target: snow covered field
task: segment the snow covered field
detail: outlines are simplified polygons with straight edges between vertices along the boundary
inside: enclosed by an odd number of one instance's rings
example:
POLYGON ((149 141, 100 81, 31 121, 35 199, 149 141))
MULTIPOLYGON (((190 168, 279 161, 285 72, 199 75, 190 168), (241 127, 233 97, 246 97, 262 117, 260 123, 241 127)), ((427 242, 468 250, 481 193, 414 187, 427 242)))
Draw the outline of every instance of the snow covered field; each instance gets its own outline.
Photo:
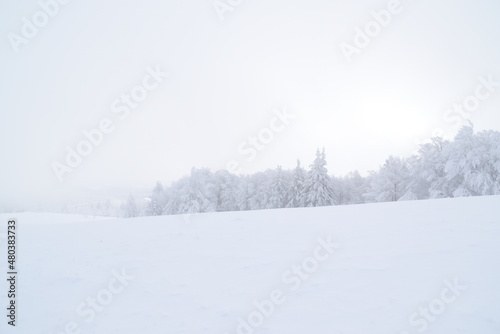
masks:
MULTIPOLYGON (((481 197, 358 205, 303 209, 291 209, 105 220, 52 214, 15 214, 19 221, 19 315, 17 328, 7 326, 4 314, 0 326, 1 333, 51 334, 72 333, 118 334, 159 333, 220 334, 229 333, 316 334, 463 333, 500 334, 500 196, 481 197)), ((7 283, 3 279, 0 285, 0 299, 5 313, 7 283)), ((0 250, 5 255, 5 233, 0 250)), ((4 221, 11 216, 3 213, 0 218, 4 221)), ((5 260, 2 254, 1 265, 5 269, 5 260)))

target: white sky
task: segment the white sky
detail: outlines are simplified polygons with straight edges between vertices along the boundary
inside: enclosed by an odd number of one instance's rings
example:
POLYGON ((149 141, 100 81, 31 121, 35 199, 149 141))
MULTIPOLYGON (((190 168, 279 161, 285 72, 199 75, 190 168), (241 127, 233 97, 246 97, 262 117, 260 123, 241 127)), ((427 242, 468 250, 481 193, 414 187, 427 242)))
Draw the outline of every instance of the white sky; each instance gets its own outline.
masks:
MULTIPOLYGON (((2 60, 0 126, 1 139, 0 202, 61 196, 74 187, 152 187, 156 180, 168 182, 188 173, 192 166, 222 170, 231 159, 241 161, 244 172, 250 173, 279 165, 293 169, 297 158, 309 166, 317 147, 326 147, 330 173, 338 175, 357 169, 362 173, 377 168, 390 154, 407 156, 438 127, 453 135, 453 124, 442 119, 446 111, 472 94, 480 83, 478 77, 491 75, 500 82, 499 14, 500 4, 496 0, 470 1, 401 1, 403 11, 348 64, 339 46, 342 42, 353 44, 355 26, 362 28, 372 19, 369 12, 387 8, 389 1, 352 1, 316 0, 244 1, 220 21, 211 0, 169 1, 73 1, 66 5, 27 43, 14 52, 8 38, 9 33, 21 34, 24 16, 30 18, 41 8, 36 0, 4 1, 0 1, 0 55, 2 60), (83 138, 82 131, 97 127, 103 118, 112 118, 116 129, 60 184, 51 167, 53 161, 65 162, 66 146, 75 147, 83 138), (121 121, 111 110, 111 102, 141 83, 147 68, 158 66, 171 74, 127 119, 121 121), (270 123, 275 108, 287 109, 297 115, 292 123, 248 163, 238 152, 238 146, 249 136, 255 135, 270 123)), ((500 86, 470 116, 477 129, 500 129, 500 86)))

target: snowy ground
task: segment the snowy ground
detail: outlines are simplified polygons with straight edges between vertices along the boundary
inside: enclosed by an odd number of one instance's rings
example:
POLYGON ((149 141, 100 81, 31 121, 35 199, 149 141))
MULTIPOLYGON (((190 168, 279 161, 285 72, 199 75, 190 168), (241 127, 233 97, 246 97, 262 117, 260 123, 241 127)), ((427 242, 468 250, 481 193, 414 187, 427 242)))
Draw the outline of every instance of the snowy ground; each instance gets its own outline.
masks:
MULTIPOLYGON (((292 334, 342 334, 457 333, 500 334, 500 196, 389 203, 306 209, 296 209, 106 220, 52 214, 15 214, 20 223, 19 286, 19 325, 14 329, 6 325, 7 317, 1 316, 0 333, 53 334, 70 333, 129 334, 148 333, 231 334, 235 333, 292 334)), ((0 284, 1 309, 5 310, 7 284, 3 279, 0 284)), ((1 239, 0 264, 5 272, 5 239, 1 239)), ((0 218, 5 222, 10 215, 2 214, 0 218)))

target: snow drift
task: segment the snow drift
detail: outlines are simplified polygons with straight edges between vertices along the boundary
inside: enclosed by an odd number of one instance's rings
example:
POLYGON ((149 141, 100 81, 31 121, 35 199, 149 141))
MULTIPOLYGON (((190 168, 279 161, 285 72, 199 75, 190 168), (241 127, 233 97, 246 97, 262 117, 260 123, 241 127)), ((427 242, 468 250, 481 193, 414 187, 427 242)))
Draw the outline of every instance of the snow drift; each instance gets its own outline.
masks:
MULTIPOLYGON (((500 196, 465 198, 327 207, 153 217, 107 220, 48 214, 16 214, 19 221, 19 315, 17 328, 9 328, 5 319, 0 323, 1 332, 45 334, 76 333, 130 334, 145 333, 233 333, 314 334, 461 333, 499 334, 500 269, 497 257, 500 252, 500 196)), ((6 282, 2 282, 0 293, 2 304, 6 301, 6 282)), ((2 214, 2 222, 11 216, 2 214)), ((6 249, 3 237, 1 249, 6 249)))

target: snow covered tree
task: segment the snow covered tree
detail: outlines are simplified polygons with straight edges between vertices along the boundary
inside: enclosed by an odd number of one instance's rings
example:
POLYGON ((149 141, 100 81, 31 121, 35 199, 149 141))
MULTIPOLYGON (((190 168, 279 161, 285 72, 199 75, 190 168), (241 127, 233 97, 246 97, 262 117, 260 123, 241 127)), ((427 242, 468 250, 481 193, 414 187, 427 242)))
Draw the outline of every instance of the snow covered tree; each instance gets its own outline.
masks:
POLYGON ((226 171, 217 171, 214 176, 214 191, 215 191, 214 195, 216 203, 216 211, 234 211, 238 209, 238 203, 237 199, 238 191, 238 178, 234 175, 226 171))
POLYGON ((214 186, 211 173, 208 169, 202 169, 198 170, 193 168, 190 176, 184 184, 182 189, 180 189, 180 198, 179 213, 192 213, 211 212, 215 211, 216 207, 214 193, 214 186))
POLYGON ((146 210, 146 214, 154 216, 162 215, 165 208, 166 203, 164 189, 163 190, 163 185, 158 181, 153 189, 150 199, 150 201, 146 210))
POLYGON ((348 204, 349 199, 349 191, 346 179, 343 177, 337 177, 333 174, 330 178, 332 186, 333 191, 332 195, 334 203, 338 204, 336 205, 341 205, 348 204))
POLYGON ((129 195, 126 202, 125 203, 122 207, 123 215, 125 218, 129 218, 138 216, 139 211, 137 207, 137 205, 135 199, 132 194, 129 194, 129 195))
POLYGON ((278 166, 272 175, 269 181, 269 190, 268 188, 269 199, 265 209, 284 208, 288 202, 288 189, 286 177, 283 171, 281 166, 278 166))
POLYGON ((326 164, 327 166, 324 148, 322 152, 318 149, 316 153, 316 157, 307 174, 305 182, 305 206, 310 207, 326 206, 334 204, 333 199, 333 191, 332 184, 326 168, 326 164))
POLYGON ((477 133, 476 138, 476 151, 472 160, 474 163, 472 167, 475 171, 466 179, 472 189, 477 193, 481 195, 500 195, 500 132, 491 130, 477 133))
POLYGON ((251 206, 250 202, 251 196, 252 195, 250 190, 249 179, 251 179, 247 176, 242 176, 239 181, 236 200, 236 206, 237 206, 236 210, 240 210, 243 211, 247 210, 251 210, 251 206))
POLYGON ((408 159, 408 164, 410 172, 408 187, 407 191, 402 199, 409 200, 417 199, 438 198, 448 197, 452 194, 449 190, 449 185, 446 180, 446 175, 445 168, 446 160, 442 150, 450 143, 440 137, 431 138, 431 142, 421 145, 417 155, 408 159))
POLYGON ((272 171, 268 170, 264 172, 259 172, 250 176, 248 180, 248 191, 250 194, 249 202, 250 210, 255 210, 266 209, 269 197, 268 188, 268 184, 272 171))
POLYGON ((378 202, 382 202, 397 201, 403 197, 408 191, 409 171, 406 161, 398 157, 390 156, 382 167, 378 172, 372 172, 369 192, 366 194, 366 198, 378 202))
POLYGON ((301 207, 305 206, 305 189, 304 191, 305 184, 306 172, 301 166, 300 160, 297 160, 297 165, 293 172, 292 178, 292 182, 290 188, 290 197, 288 202, 287 207, 292 208, 301 207))
POLYGON ((446 158, 446 180, 453 188, 453 197, 491 195, 500 193, 499 179, 500 171, 500 159, 498 151, 500 136, 498 132, 492 131, 483 132, 475 135, 472 125, 462 128, 458 133, 452 144, 447 146, 445 151, 443 152, 446 158))
POLYGON ((173 182, 170 187, 166 188, 165 190, 166 201, 166 205, 163 211, 163 214, 170 215, 178 214, 182 214, 181 209, 181 195, 183 190, 187 187, 186 185, 189 181, 189 177, 185 176, 180 179, 173 182))
POLYGON ((364 178, 360 175, 358 171, 348 173, 345 177, 332 177, 332 180, 334 192, 334 199, 337 204, 360 204, 365 202, 364 194, 366 193, 369 188, 369 184, 366 178, 364 178))

